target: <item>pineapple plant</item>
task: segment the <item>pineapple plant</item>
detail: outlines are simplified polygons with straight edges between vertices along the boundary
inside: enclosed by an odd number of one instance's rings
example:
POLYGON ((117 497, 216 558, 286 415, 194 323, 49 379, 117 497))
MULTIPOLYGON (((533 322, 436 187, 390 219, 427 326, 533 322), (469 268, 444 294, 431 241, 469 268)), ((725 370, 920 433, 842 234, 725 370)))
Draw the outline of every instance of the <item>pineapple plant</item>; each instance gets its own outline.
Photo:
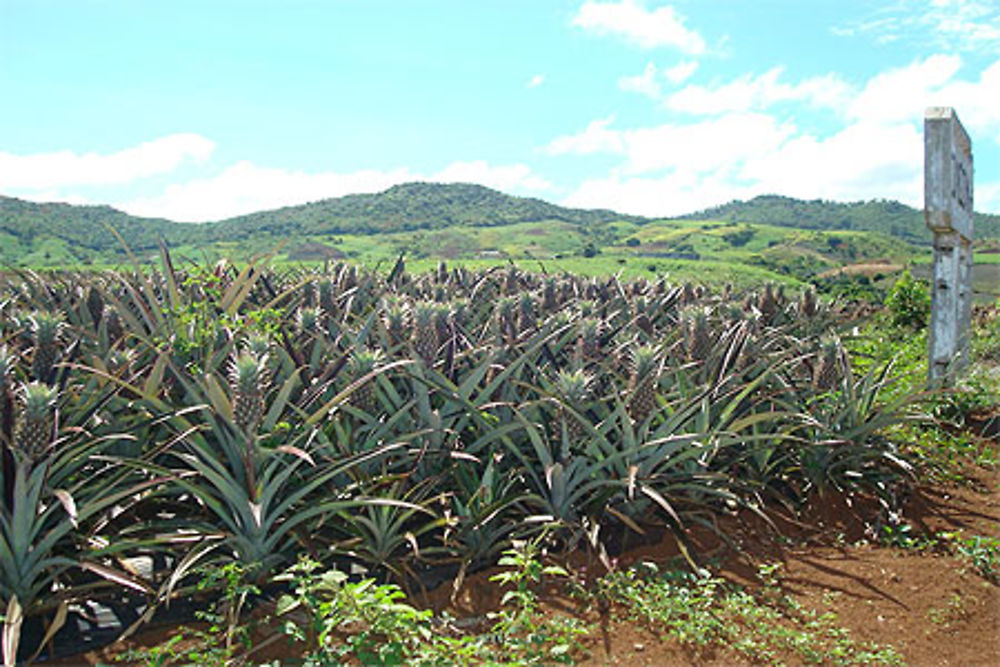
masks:
POLYGON ((56 407, 57 393, 56 389, 40 382, 30 382, 22 386, 20 393, 14 447, 14 451, 20 459, 30 461, 39 461, 53 444, 56 425, 56 407))
POLYGON ((629 382, 630 397, 628 407, 630 415, 636 423, 642 423, 657 407, 656 394, 659 368, 656 350, 651 346, 640 346, 633 352, 631 363, 631 372, 629 382))
POLYGON ((63 326, 61 319, 56 315, 41 311, 30 318, 34 349, 32 361, 32 373, 34 378, 40 382, 51 383, 53 368, 59 356, 60 337, 63 326))
POLYGON ((259 357, 246 351, 236 355, 232 361, 230 371, 230 383, 234 421, 240 431, 249 436, 255 435, 264 413, 264 395, 267 383, 267 356, 259 357))
POLYGON ((434 364, 439 346, 438 334, 435 322, 436 310, 433 303, 420 302, 414 305, 413 316, 413 329, 412 342, 414 351, 417 357, 422 360, 428 365, 434 364))

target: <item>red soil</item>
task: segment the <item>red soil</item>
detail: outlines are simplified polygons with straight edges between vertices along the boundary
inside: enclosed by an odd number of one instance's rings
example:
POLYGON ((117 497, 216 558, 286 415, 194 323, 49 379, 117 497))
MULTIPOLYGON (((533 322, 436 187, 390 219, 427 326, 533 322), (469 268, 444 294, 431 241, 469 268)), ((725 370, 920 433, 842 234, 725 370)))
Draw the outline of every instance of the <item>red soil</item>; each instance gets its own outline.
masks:
MULTIPOLYGON (((836 625, 847 628, 855 639, 888 644, 900 651, 908 665, 1000 665, 1000 589, 977 574, 966 560, 931 549, 918 551, 855 543, 865 535, 867 521, 874 516, 868 503, 825 503, 801 522, 777 521, 785 538, 777 541, 758 521, 734 519, 721 528, 740 549, 735 551, 707 532, 691 536, 700 553, 712 553, 722 562, 720 576, 750 588, 760 585, 756 577, 757 565, 782 561, 780 577, 784 591, 807 608, 837 613, 836 625)), ((661 637, 653 628, 627 619, 614 607, 603 612, 579 610, 579 603, 552 586, 541 594, 544 612, 578 615, 593 628, 584 641, 588 654, 579 656, 583 664, 640 665, 742 665, 747 659, 723 647, 700 652, 661 637)), ((927 535, 943 532, 1000 537, 1000 473, 978 469, 971 472, 971 483, 964 486, 920 488, 906 503, 902 518, 927 535)), ((415 594, 411 602, 440 611, 445 610, 473 625, 498 607, 502 591, 489 579, 495 569, 469 576, 453 601, 449 584, 425 595, 415 594)), ((49 664, 68 665, 108 663, 125 648, 156 645, 170 636, 171 628, 159 628, 119 645, 49 664)), ((620 568, 641 561, 667 563, 679 555, 675 542, 669 535, 658 543, 630 549, 619 558, 620 568)), ((257 660, 281 658, 284 642, 279 640, 254 656, 257 660)), ((578 568, 583 558, 572 555, 569 564, 578 568)), ((783 656, 789 665, 800 662, 795 656, 783 656)))

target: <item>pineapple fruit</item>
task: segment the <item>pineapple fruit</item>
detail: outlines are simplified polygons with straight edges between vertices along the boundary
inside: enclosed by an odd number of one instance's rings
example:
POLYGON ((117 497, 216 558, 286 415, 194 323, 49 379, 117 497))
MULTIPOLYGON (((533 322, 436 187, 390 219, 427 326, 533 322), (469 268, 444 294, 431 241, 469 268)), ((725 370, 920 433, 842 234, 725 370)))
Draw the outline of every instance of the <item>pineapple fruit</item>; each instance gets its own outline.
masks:
POLYGON ((264 413, 264 396, 268 379, 266 357, 259 357, 245 350, 234 357, 230 370, 230 383, 234 422, 243 433, 249 436, 255 435, 264 413))
POLYGON ((630 396, 628 404, 628 408, 630 415, 636 423, 642 423, 657 407, 656 394, 658 375, 658 362, 655 348, 651 346, 641 346, 636 349, 632 356, 631 371, 629 383, 630 396))
POLYGON ((50 313, 40 312, 30 318, 34 349, 32 361, 32 373, 34 378, 41 382, 51 384, 53 369, 59 355, 60 337, 63 326, 61 319, 57 316, 50 313))
POLYGON ((413 311, 414 323, 412 342, 415 354, 428 365, 433 365, 435 361, 439 344, 437 327, 435 323, 436 308, 433 303, 421 302, 416 304, 413 311))
POLYGON ((15 439, 14 451, 23 459, 30 461, 40 460, 50 448, 54 439, 57 390, 40 382, 32 382, 23 385, 20 392, 15 439))

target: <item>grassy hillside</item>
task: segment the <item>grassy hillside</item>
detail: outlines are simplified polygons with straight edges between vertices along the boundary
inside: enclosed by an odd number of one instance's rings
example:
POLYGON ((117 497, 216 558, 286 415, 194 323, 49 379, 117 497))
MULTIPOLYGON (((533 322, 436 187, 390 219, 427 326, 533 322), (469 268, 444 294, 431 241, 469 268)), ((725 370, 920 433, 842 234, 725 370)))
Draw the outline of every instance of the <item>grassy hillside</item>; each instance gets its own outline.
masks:
MULTIPOLYGON (((167 220, 137 218, 108 207, 38 204, 0 197, 0 263, 10 266, 55 267, 115 265, 125 260, 122 246, 107 226, 114 227, 139 257, 152 255, 162 237, 177 256, 209 261, 224 257, 238 260, 276 249, 278 263, 348 259, 367 266, 389 265, 402 253, 412 268, 431 267, 440 260, 477 266, 493 266, 512 262, 551 272, 614 273, 631 276, 671 273, 676 279, 750 284, 768 281, 796 282, 838 275, 844 268, 877 282, 903 265, 928 259, 921 213, 893 201, 844 204, 805 202, 781 197, 760 197, 677 219, 655 220, 618 214, 612 211, 568 209, 536 199, 513 197, 478 185, 410 183, 373 195, 355 195, 203 224, 176 223, 167 220)), ((996 216, 979 216, 976 236, 1000 235, 996 216)))
MULTIPOLYGON (((919 244, 930 244, 931 236, 924 223, 923 212, 895 201, 877 200, 865 202, 841 203, 819 200, 805 201, 774 195, 765 195, 746 201, 736 201, 686 216, 690 219, 719 219, 733 221, 765 223, 778 226, 810 229, 874 231, 919 244)), ((976 213, 974 222, 976 238, 1000 238, 1000 215, 976 213)))

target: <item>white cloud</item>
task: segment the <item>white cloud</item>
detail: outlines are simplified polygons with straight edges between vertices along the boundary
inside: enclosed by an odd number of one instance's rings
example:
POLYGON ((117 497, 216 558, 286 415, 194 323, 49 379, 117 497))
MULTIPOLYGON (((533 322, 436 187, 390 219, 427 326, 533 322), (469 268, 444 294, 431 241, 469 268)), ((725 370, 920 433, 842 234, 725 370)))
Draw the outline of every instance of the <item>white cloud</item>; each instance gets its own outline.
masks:
POLYGON ((694 73, 698 66, 697 61, 683 61, 672 67, 660 71, 653 62, 648 62, 642 73, 638 75, 620 77, 617 83, 621 90, 638 93, 656 100, 663 99, 662 81, 665 81, 673 85, 677 85, 688 79, 694 73))
POLYGON ((922 130, 909 123, 885 124, 864 120, 851 124, 829 137, 821 138, 806 134, 794 137, 770 152, 750 157, 743 163, 740 173, 741 179, 758 184, 764 190, 801 198, 819 198, 845 200, 864 200, 876 198, 893 198, 915 206, 922 205, 923 145, 922 130))
POLYGON ((530 79, 526 85, 526 87, 530 89, 535 88, 541 85, 545 82, 545 76, 542 74, 536 74, 530 79))
POLYGON ((953 55, 933 55, 922 61, 917 61, 907 66, 888 70, 871 78, 848 107, 847 113, 850 118, 893 122, 920 118, 927 103, 942 86, 951 80, 961 67, 961 58, 953 55))
POLYGON ((768 114, 736 112, 695 122, 617 131, 624 149, 625 160, 605 177, 586 181, 564 201, 568 205, 601 207, 650 216, 675 215, 761 194, 776 193, 806 199, 862 200, 891 197, 919 207, 922 198, 922 131, 911 123, 886 124, 866 121, 854 122, 825 138, 802 132, 768 114))
POLYGON ((472 182, 508 192, 514 190, 543 191, 552 189, 552 184, 542 177, 536 174, 527 166, 523 164, 507 165, 491 165, 482 160, 463 162, 455 162, 449 165, 444 169, 430 176, 426 180, 438 182, 472 182))
POLYGON ((201 162, 207 160, 215 150, 215 142, 197 134, 184 133, 166 136, 109 154, 88 153, 80 154, 70 151, 22 155, 0 152, 0 191, 56 189, 67 186, 121 184, 130 183, 146 177, 172 172, 187 161, 201 162))
MULTIPOLYGON (((616 128, 612 117, 595 120, 579 133, 555 138, 546 149, 551 154, 605 154, 622 156, 606 176, 588 179, 564 200, 567 205, 600 207, 653 216, 673 215, 770 192, 807 199, 858 200, 890 197, 918 207, 922 205, 923 157, 923 112, 927 106, 954 106, 973 139, 975 151, 981 152, 1000 143, 1000 105, 995 102, 1000 86, 1000 59, 973 75, 961 79, 962 61, 958 56, 935 55, 878 74, 854 87, 833 74, 792 83, 783 81, 780 68, 758 76, 748 75, 712 87, 690 86, 662 100, 671 111, 690 113, 691 120, 636 128, 616 128), (806 131, 766 110, 780 101, 833 109, 841 124, 825 132, 806 131)), ((977 210, 1000 211, 1000 183, 976 183, 977 210)), ((637 90, 658 77, 653 64, 630 84, 637 90)))
POLYGON ((484 161, 455 162, 435 174, 421 175, 404 168, 387 171, 365 170, 348 173, 325 172, 310 173, 257 166, 245 160, 226 168, 216 176, 170 185, 160 195, 120 202, 115 205, 130 214, 189 222, 217 220, 249 213, 305 203, 348 194, 379 192, 397 184, 418 180, 441 182, 473 182, 508 191, 515 190, 539 191, 549 189, 552 185, 523 164, 492 166, 484 161))
POLYGON ((658 79, 658 70, 656 66, 653 62, 649 62, 644 69, 642 74, 631 76, 620 77, 617 83, 619 89, 629 92, 635 92, 644 95, 653 99, 659 99, 662 95, 662 88, 658 79))
POLYGON ((698 67, 698 61, 683 61, 670 68, 666 69, 663 73, 667 80, 675 85, 682 83, 692 76, 698 67))
POLYGON ((774 149, 795 132, 795 128, 788 123, 781 124, 772 116, 755 113, 735 113, 689 124, 666 124, 654 127, 622 131, 622 139, 626 149, 627 160, 621 168, 624 173, 637 174, 669 169, 697 173, 726 170, 757 154, 774 149))
POLYGON ((706 46, 704 40, 698 32, 687 28, 682 17, 670 5, 650 10, 635 0, 621 0, 617 2, 603 2, 587 0, 572 20, 573 25, 599 35, 612 35, 620 37, 643 48, 669 47, 694 55, 704 53, 706 46))
POLYGON ((599 153, 623 153, 625 149, 622 133, 616 130, 610 130, 609 127, 615 118, 613 115, 606 118, 594 120, 580 133, 554 138, 544 151, 552 155, 561 155, 566 154, 585 155, 599 153))
POLYGON ((783 68, 777 67, 759 75, 747 74, 727 83, 714 86, 689 85, 668 97, 664 103, 672 110, 695 114, 714 114, 738 111, 761 110, 782 102, 803 102, 815 107, 839 108, 848 101, 851 91, 850 86, 835 74, 807 78, 795 84, 782 82, 783 68))
POLYGON ((898 0, 886 6, 880 7, 862 20, 832 28, 833 34, 849 37, 868 34, 880 44, 901 41, 914 42, 953 52, 1000 53, 1000 5, 993 1, 971 0, 898 0))

